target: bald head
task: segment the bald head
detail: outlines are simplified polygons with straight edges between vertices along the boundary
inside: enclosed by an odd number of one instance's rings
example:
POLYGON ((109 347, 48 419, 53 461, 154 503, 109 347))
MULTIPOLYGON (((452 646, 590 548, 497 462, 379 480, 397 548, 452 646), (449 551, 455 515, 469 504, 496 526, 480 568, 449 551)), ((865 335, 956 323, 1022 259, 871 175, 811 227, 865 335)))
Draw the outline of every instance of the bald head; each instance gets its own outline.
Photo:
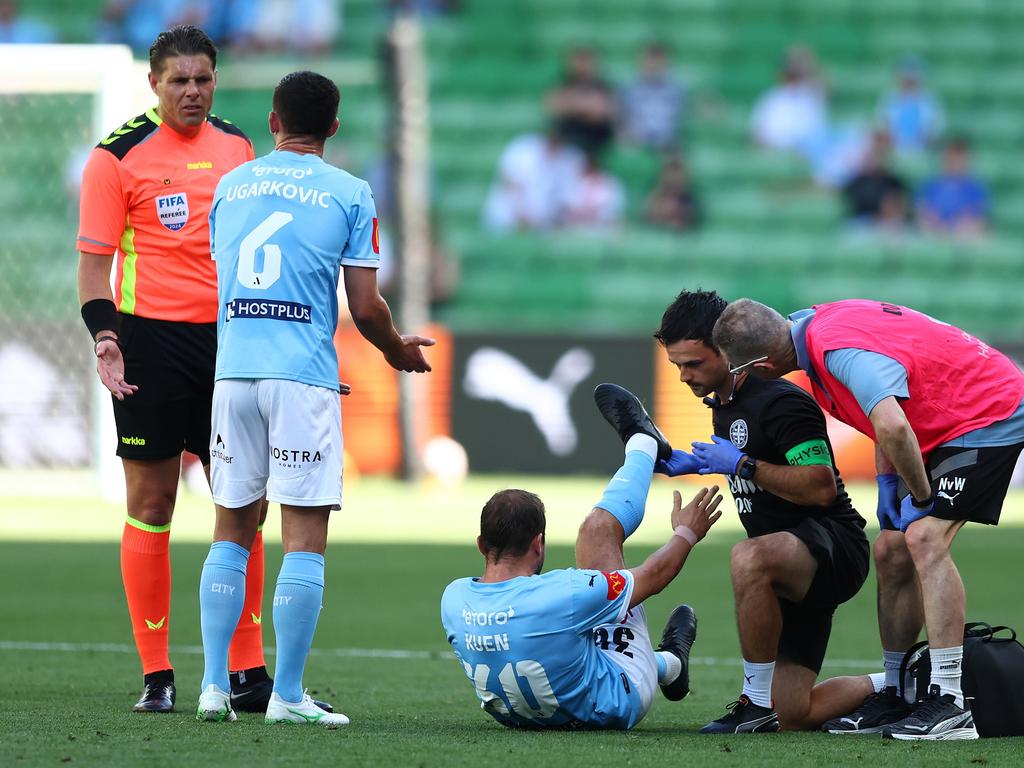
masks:
POLYGON ((775 310, 751 299, 743 298, 730 303, 716 322, 713 333, 713 341, 729 361, 731 367, 739 366, 767 355, 776 375, 781 375, 795 368, 795 353, 791 339, 789 322, 775 310), (790 362, 794 365, 786 370, 780 369, 790 362))

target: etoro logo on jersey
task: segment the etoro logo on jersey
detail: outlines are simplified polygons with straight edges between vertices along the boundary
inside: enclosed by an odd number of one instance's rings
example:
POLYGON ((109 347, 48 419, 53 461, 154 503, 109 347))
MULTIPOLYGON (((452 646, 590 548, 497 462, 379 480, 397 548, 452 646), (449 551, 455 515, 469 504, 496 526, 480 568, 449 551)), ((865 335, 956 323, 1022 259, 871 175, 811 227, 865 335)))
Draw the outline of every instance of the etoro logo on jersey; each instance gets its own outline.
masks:
POLYGON ((178 231, 186 225, 189 217, 189 210, 187 197, 186 193, 174 193, 166 195, 158 196, 156 200, 157 214, 162 225, 169 230, 178 231))

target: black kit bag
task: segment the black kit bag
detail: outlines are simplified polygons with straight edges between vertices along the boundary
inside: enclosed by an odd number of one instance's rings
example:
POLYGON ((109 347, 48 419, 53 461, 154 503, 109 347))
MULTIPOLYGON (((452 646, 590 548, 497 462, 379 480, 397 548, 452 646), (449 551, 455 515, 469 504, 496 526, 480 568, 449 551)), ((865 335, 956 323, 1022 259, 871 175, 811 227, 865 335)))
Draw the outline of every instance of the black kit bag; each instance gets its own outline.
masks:
MULTIPOLYGON (((985 737, 1024 736, 1024 647, 1017 640, 1015 630, 1005 626, 992 626, 983 622, 972 622, 964 626, 964 652, 962 668, 962 684, 965 700, 970 707, 979 735, 985 737), (1001 633, 1009 633, 1008 637, 997 637, 1001 633)), ((914 681, 918 700, 924 698, 930 682, 930 660, 927 641, 914 645, 904 656, 901 669, 901 679, 914 681)))

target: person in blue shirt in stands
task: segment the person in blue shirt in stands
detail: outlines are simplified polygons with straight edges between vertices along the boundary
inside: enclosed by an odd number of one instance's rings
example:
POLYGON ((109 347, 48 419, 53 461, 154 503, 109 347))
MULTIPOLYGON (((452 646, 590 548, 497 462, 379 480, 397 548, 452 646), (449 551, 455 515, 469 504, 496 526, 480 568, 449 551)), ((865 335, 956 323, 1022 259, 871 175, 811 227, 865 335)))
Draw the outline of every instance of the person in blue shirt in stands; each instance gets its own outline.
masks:
POLYGON ((983 235, 987 227, 990 205, 988 188, 970 171, 970 145, 966 137, 955 137, 949 141, 944 150, 941 174, 923 183, 917 197, 918 222, 923 230, 943 234, 974 236, 983 235))

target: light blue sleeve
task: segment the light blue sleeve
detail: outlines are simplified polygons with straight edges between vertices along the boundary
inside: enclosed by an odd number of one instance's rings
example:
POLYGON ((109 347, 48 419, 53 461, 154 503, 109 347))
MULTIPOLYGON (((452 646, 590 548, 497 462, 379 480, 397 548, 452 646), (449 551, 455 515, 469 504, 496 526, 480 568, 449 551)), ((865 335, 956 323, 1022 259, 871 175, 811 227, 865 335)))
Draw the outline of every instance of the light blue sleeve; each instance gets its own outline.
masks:
POLYGON ((380 267, 379 246, 377 227, 377 217, 373 195, 368 184, 361 182, 347 211, 350 233, 349 237, 341 256, 341 266, 350 266, 376 268, 380 267))
POLYGON ((211 256, 211 260, 216 260, 215 243, 215 219, 220 198, 215 193, 215 195, 208 218, 210 252, 211 256))
POLYGON ((909 398, 909 393, 906 370, 902 364, 890 357, 871 351, 853 348, 845 348, 826 352, 825 363, 829 372, 845 386, 855 397, 864 413, 869 416, 874 407, 882 400, 890 396, 905 399, 909 398))
POLYGON ((627 569, 605 572, 594 570, 573 569, 565 570, 569 590, 572 597, 572 614, 573 628, 580 633, 601 625, 622 622, 628 611, 634 583, 632 574, 627 569))

